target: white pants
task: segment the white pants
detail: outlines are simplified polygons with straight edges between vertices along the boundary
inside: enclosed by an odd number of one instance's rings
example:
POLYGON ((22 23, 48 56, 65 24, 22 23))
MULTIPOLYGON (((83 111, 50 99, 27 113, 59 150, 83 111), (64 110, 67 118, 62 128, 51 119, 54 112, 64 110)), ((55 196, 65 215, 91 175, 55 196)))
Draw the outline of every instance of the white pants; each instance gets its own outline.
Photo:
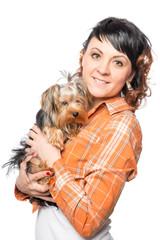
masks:
POLYGON ((86 239, 91 240, 113 240, 109 232, 110 228, 109 224, 110 224, 111 220, 109 218, 106 223, 102 228, 94 237, 84 238, 80 236, 61 211, 61 210, 56 208, 56 207, 49 206, 47 207, 42 207, 39 211, 37 217, 35 233, 35 240, 82 240, 86 239))

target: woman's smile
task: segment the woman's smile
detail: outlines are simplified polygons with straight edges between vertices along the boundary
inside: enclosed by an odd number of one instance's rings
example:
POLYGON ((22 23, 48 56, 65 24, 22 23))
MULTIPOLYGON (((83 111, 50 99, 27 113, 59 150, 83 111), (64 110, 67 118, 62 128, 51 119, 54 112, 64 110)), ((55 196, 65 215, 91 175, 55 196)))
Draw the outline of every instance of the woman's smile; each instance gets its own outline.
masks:
POLYGON ((110 83, 106 81, 98 78, 93 77, 93 80, 98 84, 102 84, 102 85, 110 83))

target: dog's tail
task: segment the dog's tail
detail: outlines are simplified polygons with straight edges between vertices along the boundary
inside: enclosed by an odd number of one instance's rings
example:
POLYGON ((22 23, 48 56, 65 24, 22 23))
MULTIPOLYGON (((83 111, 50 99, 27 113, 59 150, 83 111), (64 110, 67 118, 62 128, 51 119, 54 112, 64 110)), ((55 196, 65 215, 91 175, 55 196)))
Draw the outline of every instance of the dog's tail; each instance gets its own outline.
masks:
MULTIPOLYGON (((10 172, 15 169, 20 169, 20 164, 24 161, 28 154, 25 151, 26 148, 30 148, 30 146, 25 143, 26 139, 25 136, 20 142, 20 143, 19 147, 12 150, 13 155, 11 157, 8 162, 7 162, 1 167, 3 168, 8 167, 7 174, 8 176, 10 172)), ((44 114, 41 108, 37 114, 36 119, 36 123, 35 123, 42 131, 43 123, 43 116, 44 114)), ((29 138, 31 139, 30 136, 29 138)))
POLYGON ((13 154, 9 160, 9 161, 5 163, 2 167, 3 168, 8 167, 7 174, 8 176, 10 172, 15 169, 19 169, 20 167, 21 162, 24 161, 25 157, 26 159, 27 153, 25 152, 25 148, 29 147, 31 147, 26 144, 24 138, 22 141, 21 139, 20 146, 20 147, 16 149, 16 148, 12 150, 13 154))

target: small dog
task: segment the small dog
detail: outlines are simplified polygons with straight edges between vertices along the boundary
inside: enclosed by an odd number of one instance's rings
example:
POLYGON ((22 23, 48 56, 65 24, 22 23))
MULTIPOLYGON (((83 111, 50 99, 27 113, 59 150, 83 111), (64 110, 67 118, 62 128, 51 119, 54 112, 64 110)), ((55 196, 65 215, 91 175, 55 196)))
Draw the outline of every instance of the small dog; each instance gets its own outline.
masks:
MULTIPOLYGON (((75 137, 79 132, 82 125, 87 123, 88 118, 88 114, 87 109, 91 101, 91 97, 85 84, 82 78, 80 78, 77 73, 72 76, 69 73, 66 77, 68 81, 67 84, 62 84, 60 85, 56 84, 52 86, 43 93, 41 99, 41 108, 38 112, 36 116, 36 124, 42 131, 47 138, 48 142, 54 145, 61 150, 65 149, 64 148, 64 142, 75 137)), ((52 168, 49 168, 45 162, 37 156, 38 157, 32 157, 30 161, 27 163, 27 167, 26 172, 31 174, 46 170, 50 171, 51 175, 41 179, 37 182, 40 184, 43 184, 48 182, 50 178, 55 174, 52 168)), ((30 147, 25 142, 24 138, 20 143, 20 148, 12 150, 14 154, 7 163, 2 166, 4 167, 8 166, 8 170, 7 175, 13 168, 20 168, 20 164, 27 157, 28 153, 25 152, 25 149, 30 147)), ((55 203, 47 202, 43 200, 36 198, 31 198, 30 201, 31 203, 34 199, 40 206, 55 205, 55 203)))

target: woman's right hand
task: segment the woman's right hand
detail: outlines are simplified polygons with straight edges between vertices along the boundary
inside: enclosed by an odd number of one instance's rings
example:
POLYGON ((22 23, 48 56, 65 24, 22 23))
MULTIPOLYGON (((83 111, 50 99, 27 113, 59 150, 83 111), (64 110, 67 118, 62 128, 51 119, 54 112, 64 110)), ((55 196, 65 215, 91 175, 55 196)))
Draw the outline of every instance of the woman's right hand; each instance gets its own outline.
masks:
POLYGON ((48 196, 50 195, 49 188, 47 184, 42 184, 44 185, 38 184, 38 182, 37 181, 47 175, 48 171, 44 171, 33 174, 26 174, 26 165, 28 161, 33 157, 31 156, 29 156, 21 163, 20 168, 19 174, 16 181, 16 186, 18 189, 20 191, 26 194, 34 197, 43 199, 47 201, 53 201, 53 198, 48 196))

